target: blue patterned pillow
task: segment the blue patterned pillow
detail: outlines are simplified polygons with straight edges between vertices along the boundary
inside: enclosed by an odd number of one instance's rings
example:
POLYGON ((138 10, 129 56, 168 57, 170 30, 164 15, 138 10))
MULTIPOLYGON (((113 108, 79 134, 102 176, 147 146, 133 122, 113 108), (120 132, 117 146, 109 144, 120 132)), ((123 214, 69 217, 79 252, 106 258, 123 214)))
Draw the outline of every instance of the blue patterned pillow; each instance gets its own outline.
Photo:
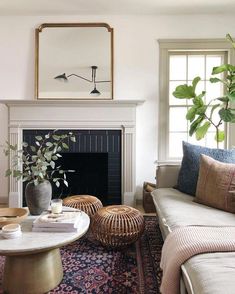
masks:
POLYGON ((192 195, 196 195, 196 189, 199 171, 200 158, 200 154, 204 154, 211 157, 216 160, 227 163, 235 163, 235 150, 214 149, 190 144, 186 142, 183 142, 183 157, 181 167, 179 174, 177 186, 176 188, 182 192, 192 195))

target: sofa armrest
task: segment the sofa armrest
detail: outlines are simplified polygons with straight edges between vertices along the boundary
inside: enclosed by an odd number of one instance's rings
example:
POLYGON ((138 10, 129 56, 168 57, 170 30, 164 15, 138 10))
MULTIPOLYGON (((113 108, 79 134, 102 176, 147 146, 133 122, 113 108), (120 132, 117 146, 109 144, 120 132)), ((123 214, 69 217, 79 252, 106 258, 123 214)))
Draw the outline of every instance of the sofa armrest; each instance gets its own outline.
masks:
POLYGON ((158 167, 157 165, 156 178, 157 188, 170 188, 174 187, 177 183, 178 175, 180 167, 180 165, 159 165, 158 167))

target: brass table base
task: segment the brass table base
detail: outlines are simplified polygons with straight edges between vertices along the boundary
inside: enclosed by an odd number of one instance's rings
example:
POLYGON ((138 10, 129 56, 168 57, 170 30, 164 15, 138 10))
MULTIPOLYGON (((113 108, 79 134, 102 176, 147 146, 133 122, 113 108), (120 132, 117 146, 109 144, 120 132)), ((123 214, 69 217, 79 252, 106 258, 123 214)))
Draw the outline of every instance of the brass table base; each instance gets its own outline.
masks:
POLYGON ((3 279, 3 288, 6 293, 13 294, 17 293, 26 294, 41 294, 49 291, 57 286, 61 281, 63 277, 63 273, 61 257, 60 252, 58 248, 51 250, 34 254, 16 255, 6 256, 3 279))

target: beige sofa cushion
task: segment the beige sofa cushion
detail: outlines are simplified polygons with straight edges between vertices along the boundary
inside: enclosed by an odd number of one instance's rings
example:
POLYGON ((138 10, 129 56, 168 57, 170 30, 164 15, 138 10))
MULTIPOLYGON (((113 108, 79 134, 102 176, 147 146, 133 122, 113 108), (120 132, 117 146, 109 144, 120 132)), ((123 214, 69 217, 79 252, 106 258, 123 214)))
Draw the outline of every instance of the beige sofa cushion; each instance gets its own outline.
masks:
POLYGON ((235 294, 235 268, 234 264, 235 258, 235 252, 225 252, 223 253, 215 253, 203 254, 197 255, 189 259, 182 267, 183 274, 185 282, 186 283, 190 284, 190 288, 189 293, 198 294, 207 294, 211 293, 216 294, 220 294, 224 293, 229 294, 235 294))
POLYGON ((226 211, 234 213, 235 211, 235 164, 222 163, 209 157, 205 155, 201 155, 200 162, 199 174, 196 193, 196 197, 193 201, 203 204, 220 209, 226 211))
POLYGON ((155 190, 151 193, 154 201, 157 206, 157 210, 160 211, 161 215, 164 219, 164 223, 168 226, 170 230, 180 226, 195 225, 210 225, 214 226, 227 225, 231 225, 235 226, 235 214, 230 213, 200 204, 193 202, 194 197, 190 196, 172 188, 161 188, 155 190))

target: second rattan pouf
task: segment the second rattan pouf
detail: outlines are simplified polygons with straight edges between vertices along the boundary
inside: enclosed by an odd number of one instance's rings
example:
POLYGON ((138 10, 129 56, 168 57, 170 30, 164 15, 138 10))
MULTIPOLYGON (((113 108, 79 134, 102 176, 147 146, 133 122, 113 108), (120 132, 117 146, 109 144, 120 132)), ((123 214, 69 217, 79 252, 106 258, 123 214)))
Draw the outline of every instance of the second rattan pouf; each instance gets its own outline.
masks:
POLYGON ((64 199, 63 200, 63 205, 70 207, 79 209, 83 211, 89 215, 89 217, 91 217, 103 206, 100 200, 97 198, 93 196, 89 195, 73 195, 75 196, 70 196, 64 199))
POLYGON ((141 213, 137 210, 131 207, 124 205, 114 205, 100 208, 92 219, 91 225, 91 229, 94 237, 104 245, 114 247, 122 247, 130 244, 136 241, 140 237, 143 232, 144 228, 144 219, 141 213))

